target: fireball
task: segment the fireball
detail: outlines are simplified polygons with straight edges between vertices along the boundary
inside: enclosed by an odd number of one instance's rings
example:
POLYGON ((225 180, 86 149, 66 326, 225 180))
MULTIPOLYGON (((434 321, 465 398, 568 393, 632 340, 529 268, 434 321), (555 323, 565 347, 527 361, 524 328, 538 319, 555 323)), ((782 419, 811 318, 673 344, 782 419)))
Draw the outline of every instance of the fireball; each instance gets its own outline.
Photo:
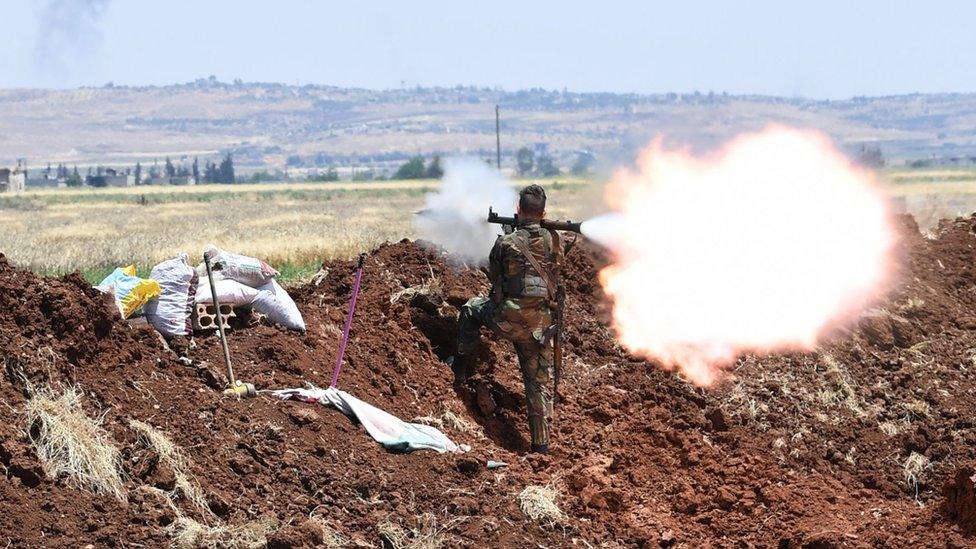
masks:
POLYGON ((606 201, 615 214, 584 223, 583 232, 609 246, 615 260, 599 274, 604 290, 613 300, 613 324, 620 343, 633 353, 655 360, 668 369, 678 368, 693 384, 710 386, 744 353, 813 349, 829 326, 849 318, 875 298, 890 272, 890 256, 895 239, 886 200, 871 172, 855 166, 820 133, 773 126, 759 133, 739 135, 716 153, 699 158, 686 151, 667 150, 657 140, 641 153, 634 170, 618 171, 607 188, 606 201))

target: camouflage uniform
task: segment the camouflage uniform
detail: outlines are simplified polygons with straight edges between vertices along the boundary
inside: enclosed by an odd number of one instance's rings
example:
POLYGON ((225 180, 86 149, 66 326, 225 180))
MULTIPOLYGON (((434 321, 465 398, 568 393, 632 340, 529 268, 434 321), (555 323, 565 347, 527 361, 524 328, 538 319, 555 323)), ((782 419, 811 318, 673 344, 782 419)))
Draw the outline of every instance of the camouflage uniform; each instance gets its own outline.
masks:
POLYGON ((552 348, 547 339, 547 333, 553 323, 550 307, 550 293, 545 277, 540 275, 522 253, 515 239, 521 239, 544 269, 554 273, 560 251, 550 232, 541 228, 537 220, 519 224, 514 232, 498 237, 489 257, 489 275, 493 283, 491 298, 479 297, 471 299, 462 307, 459 318, 458 359, 464 361, 476 348, 480 339, 479 328, 484 325, 501 337, 513 342, 518 356, 525 389, 529 423, 533 447, 547 448, 549 436, 549 419, 551 415, 551 397, 549 388, 552 348))

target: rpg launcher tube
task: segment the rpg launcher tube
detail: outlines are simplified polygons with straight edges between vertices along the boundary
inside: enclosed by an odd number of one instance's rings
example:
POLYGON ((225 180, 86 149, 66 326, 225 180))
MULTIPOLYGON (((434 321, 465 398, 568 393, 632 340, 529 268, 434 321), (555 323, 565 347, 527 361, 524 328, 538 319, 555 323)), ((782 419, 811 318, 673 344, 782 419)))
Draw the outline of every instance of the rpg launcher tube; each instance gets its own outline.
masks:
MULTIPOLYGON (((545 229, 581 233, 581 222, 561 221, 544 219, 540 221, 540 226, 545 229)), ((510 217, 500 216, 490 208, 487 219, 488 223, 497 224, 514 227, 518 224, 518 218, 517 214, 510 217)))

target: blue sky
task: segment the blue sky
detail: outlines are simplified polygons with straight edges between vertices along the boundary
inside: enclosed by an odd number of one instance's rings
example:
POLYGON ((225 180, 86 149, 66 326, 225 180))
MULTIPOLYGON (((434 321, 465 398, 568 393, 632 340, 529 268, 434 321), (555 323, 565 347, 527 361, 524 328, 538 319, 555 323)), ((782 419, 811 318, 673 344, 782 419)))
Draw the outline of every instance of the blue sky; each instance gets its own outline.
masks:
POLYGON ((976 92, 976 1, 822 0, 817 2, 759 1, 662 1, 540 2, 500 0, 489 2, 452 1, 172 0, 3 0, 0 9, 5 35, 0 45, 0 87, 68 87, 106 84, 164 84, 189 81, 212 74, 227 82, 233 79, 386 88, 421 85, 472 85, 622 92, 719 91, 827 98, 920 92, 976 92), (83 11, 95 4, 96 17, 63 17, 65 25, 54 25, 43 17, 72 6, 83 11))

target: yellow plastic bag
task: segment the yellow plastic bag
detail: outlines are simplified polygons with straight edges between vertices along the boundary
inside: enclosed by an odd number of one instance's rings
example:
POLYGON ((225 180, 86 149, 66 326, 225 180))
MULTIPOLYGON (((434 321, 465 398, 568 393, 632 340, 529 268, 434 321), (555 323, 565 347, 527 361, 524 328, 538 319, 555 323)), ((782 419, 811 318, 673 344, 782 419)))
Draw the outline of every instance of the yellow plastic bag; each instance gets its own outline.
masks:
POLYGON ((96 287, 107 293, 111 291, 114 296, 117 305, 123 318, 128 318, 147 302, 159 296, 161 292, 160 283, 151 279, 143 279, 136 276, 136 269, 134 265, 117 268, 96 287))

